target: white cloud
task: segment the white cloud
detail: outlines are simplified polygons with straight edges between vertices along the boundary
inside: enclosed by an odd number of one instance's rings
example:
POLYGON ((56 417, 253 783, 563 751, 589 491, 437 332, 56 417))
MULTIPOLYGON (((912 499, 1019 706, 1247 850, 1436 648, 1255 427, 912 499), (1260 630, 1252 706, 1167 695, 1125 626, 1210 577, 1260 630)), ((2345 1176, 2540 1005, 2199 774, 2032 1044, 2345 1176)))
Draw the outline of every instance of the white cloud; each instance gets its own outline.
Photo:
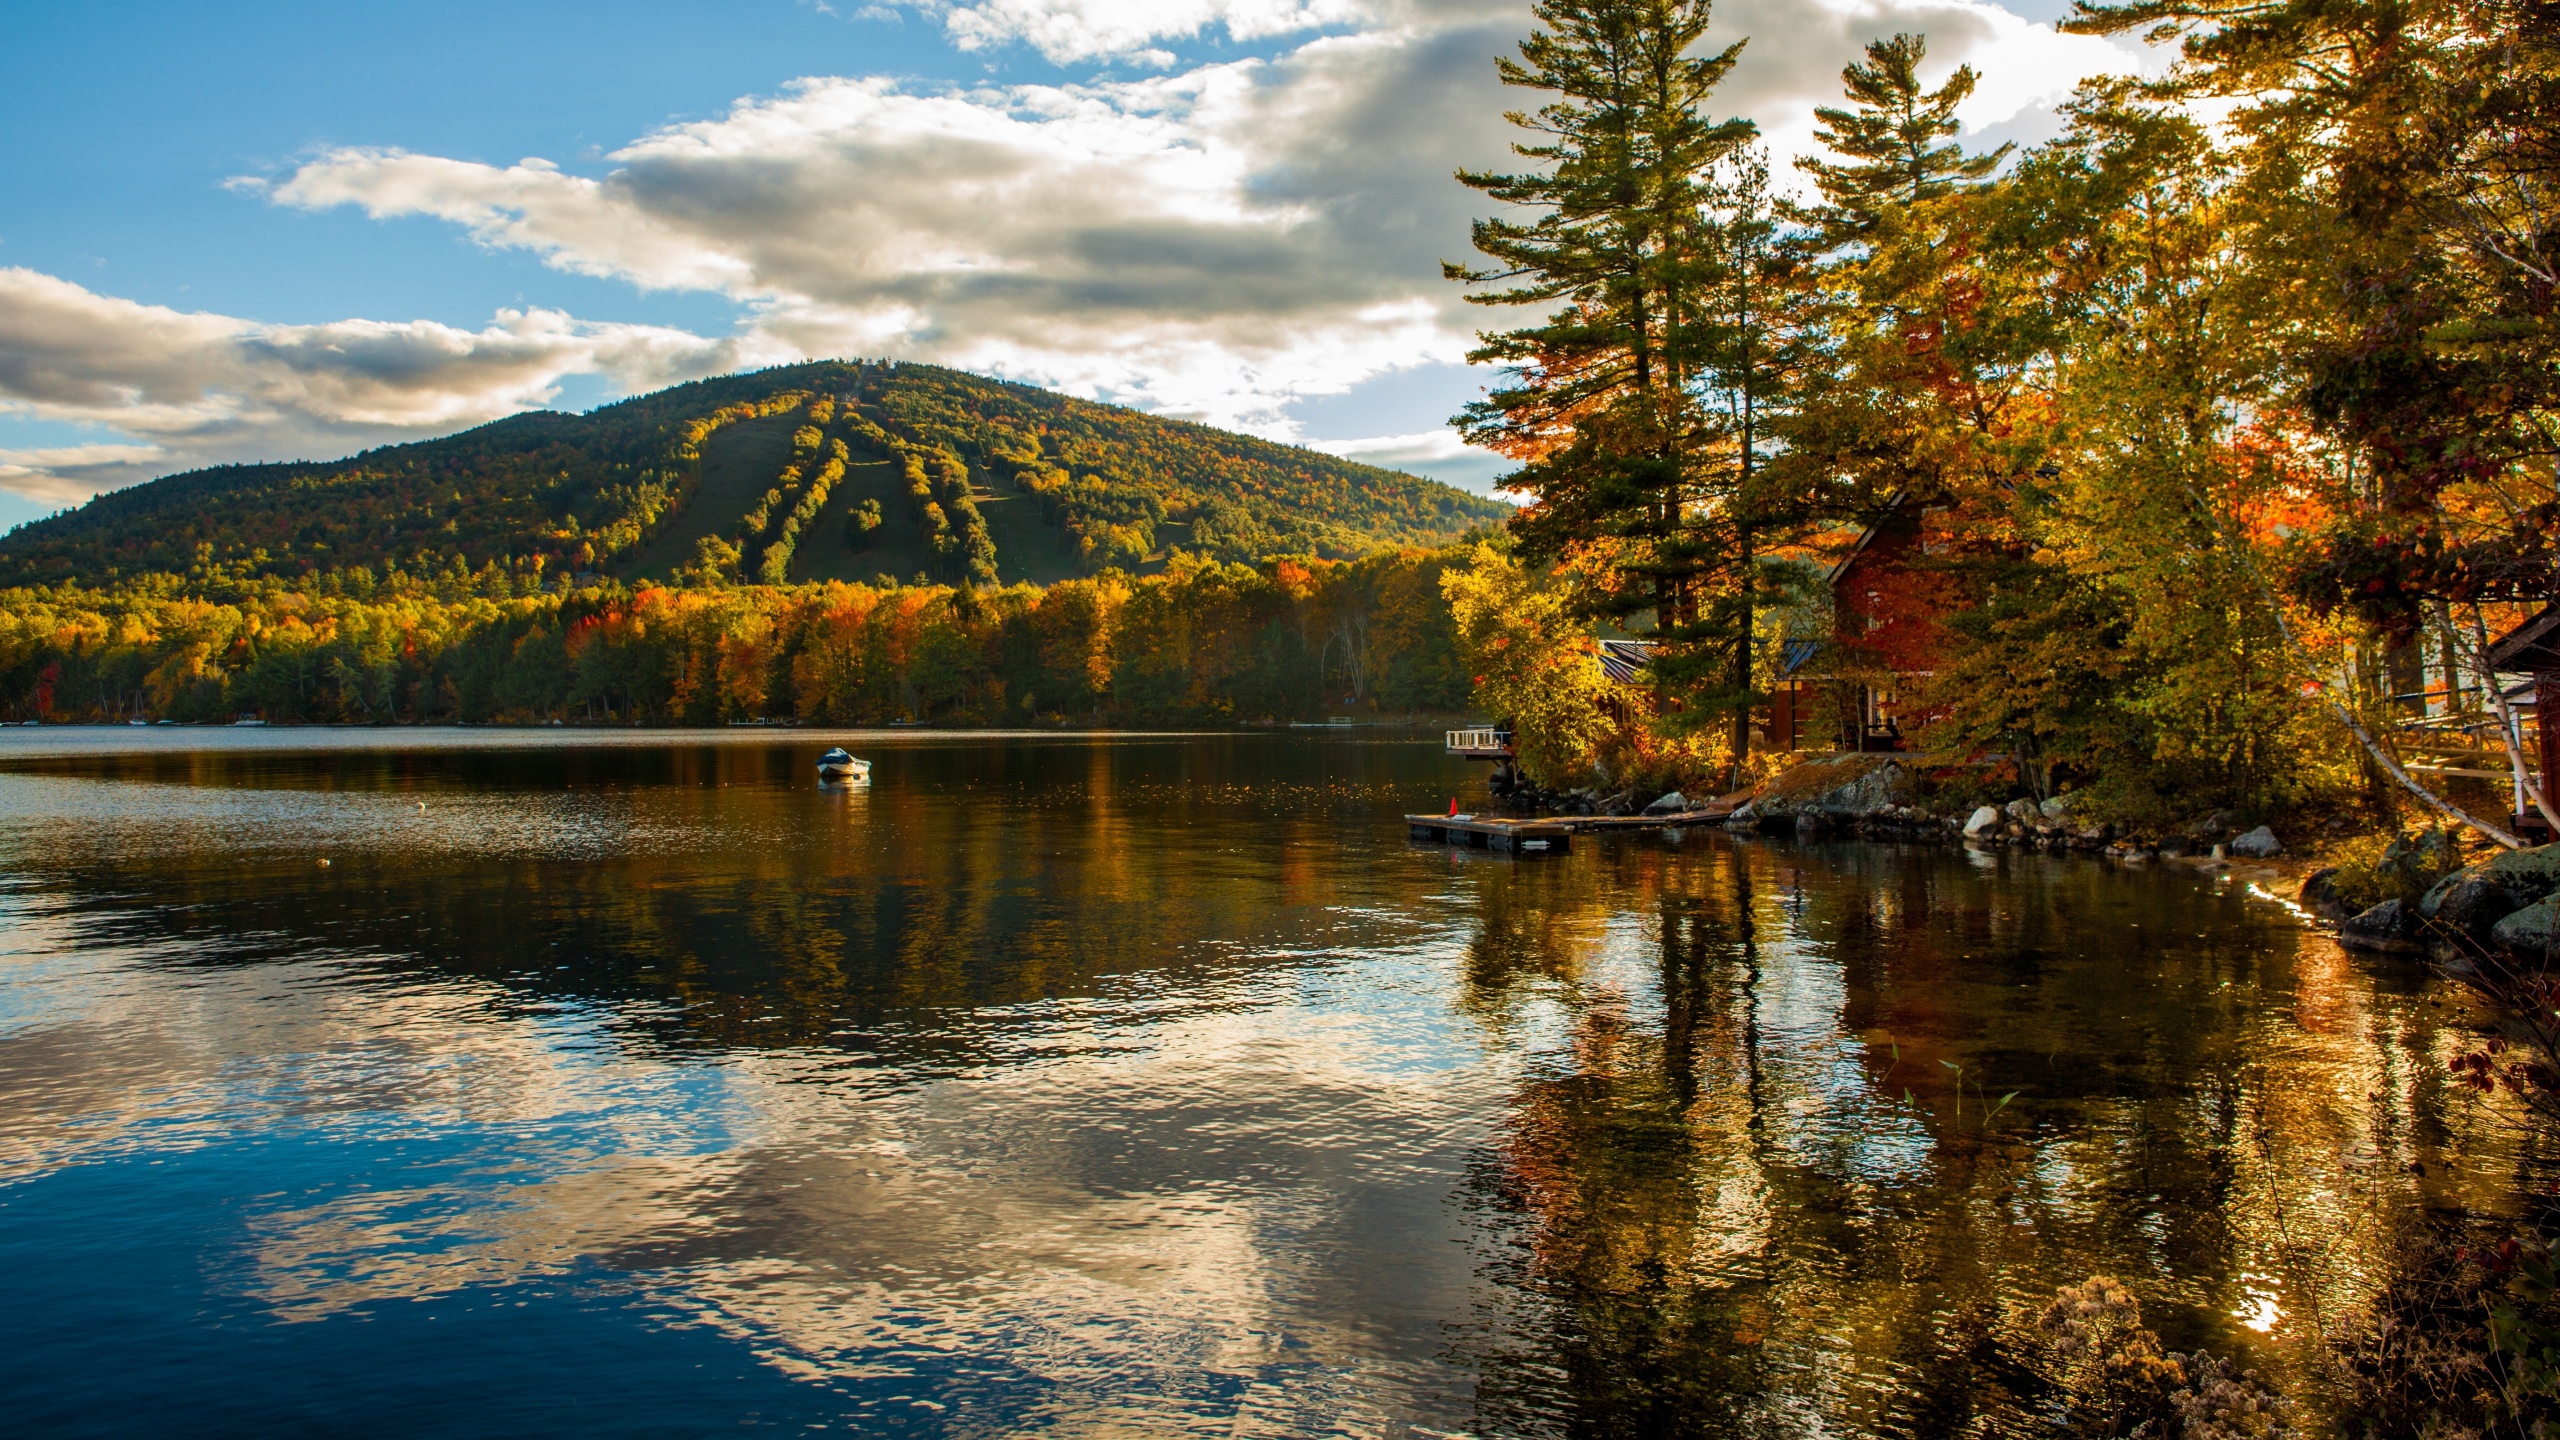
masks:
MULTIPOLYGON (((1023 44, 1061 61, 1119 55, 1216 30, 1240 40, 1327 29, 1273 54, 1132 81, 932 88, 880 78, 816 78, 632 140, 590 176, 535 157, 508 166, 386 148, 328 150, 276 179, 238 182, 280 206, 440 218, 487 247, 533 254, 555 269, 654 290, 717 293, 740 307, 740 333, 720 340, 649 327, 589 324, 551 310, 504 311, 478 332, 418 321, 279 326, 137 305, 26 271, 0 272, 0 404, 107 426, 181 461, 307 453, 454 427, 544 402, 564 375, 600 371, 625 388, 804 356, 885 355, 936 361, 1293 439, 1283 406, 1418 364, 1456 361, 1491 315, 1465 306, 1437 265, 1465 254, 1467 224, 1487 203, 1449 178, 1457 166, 1502 164, 1512 134, 1499 115, 1530 98, 1497 85, 1492 64, 1531 24, 1525 6, 1450 0, 967 0, 925 6, 963 47, 1023 44)), ((1930 35, 1934 75, 1970 61, 1984 76, 1966 120, 1992 127, 2131 57, 2099 40, 2061 36, 1978 0, 1725 0, 1718 31, 1753 39, 1719 103, 1760 119, 1781 169, 1810 143, 1812 106, 1837 98, 1839 69, 1870 39, 1908 29, 1930 35)))
POLYGON ((110 443, 90 443, 72 446, 0 450, 0 487, 36 500, 62 504, 77 504, 139 470, 156 470, 164 465, 168 452, 160 446, 110 443))
POLYGON ((1341 457, 1381 464, 1449 460, 1473 453, 1452 428, 1442 428, 1405 434, 1354 438, 1306 441, 1309 447, 1341 457))
MULTIPOLYGON (((538 158, 505 167, 381 149, 332 150, 265 188, 277 203, 314 209, 353 204, 378 217, 429 215, 462 226, 482 244, 531 251, 559 269, 660 289, 713 290, 748 306, 753 332, 800 354, 880 353, 942 361, 1282 434, 1279 405, 1403 366, 1455 357, 1480 319, 1437 274, 1438 260, 1464 252, 1467 220, 1482 203, 1448 179, 1457 165, 1499 163, 1510 138, 1491 61, 1527 28, 1522 8, 1380 0, 1365 31, 1314 38, 1274 59, 1221 63, 1144 81, 917 91, 886 79, 808 79, 710 120, 674 126, 622 147, 599 178, 572 174, 538 158)), ((1939 71, 1973 59, 1986 76, 1967 118, 1991 124, 2124 58, 2104 42, 2055 34, 1976 0, 1912 0, 1850 5, 1734 0, 1719 17, 1753 42, 1724 100, 1765 120, 1781 160, 1810 144, 1812 106, 1837 96, 1839 68, 1871 37, 1911 28, 1937 36, 1939 71)), ((1181 0, 1160 6, 1088 0, 985 0, 940 11, 969 45, 1018 40, 1064 56, 1101 54, 1210 25, 1258 35, 1358 17, 1348 0, 1181 0)))
POLYGON ((1194 38, 1215 27, 1236 41, 1253 41, 1368 19, 1370 7, 1353 0, 964 0, 918 7, 940 15, 954 42, 966 51, 1013 43, 1027 44, 1055 63, 1116 57, 1138 59, 1161 66, 1173 63, 1174 56, 1151 45, 1158 40, 1194 38))
POLYGON ((0 487, 49 500, 71 499, 186 465, 301 455, 332 456, 367 445, 437 434, 542 405, 565 375, 603 372, 628 389, 645 389, 734 367, 748 359, 737 345, 667 329, 582 322, 550 310, 504 311, 478 332, 427 322, 342 321, 318 325, 269 325, 226 316, 143 305, 23 268, 0 268, 0 411, 109 428, 132 441, 0 453, 0 487))
POLYGON ((1519 497, 1497 488, 1499 478, 1515 468, 1515 461, 1465 444, 1452 428, 1443 428, 1403 434, 1303 441, 1309 448, 1347 459, 1427 476, 1461 488, 1500 499, 1515 500, 1519 497))

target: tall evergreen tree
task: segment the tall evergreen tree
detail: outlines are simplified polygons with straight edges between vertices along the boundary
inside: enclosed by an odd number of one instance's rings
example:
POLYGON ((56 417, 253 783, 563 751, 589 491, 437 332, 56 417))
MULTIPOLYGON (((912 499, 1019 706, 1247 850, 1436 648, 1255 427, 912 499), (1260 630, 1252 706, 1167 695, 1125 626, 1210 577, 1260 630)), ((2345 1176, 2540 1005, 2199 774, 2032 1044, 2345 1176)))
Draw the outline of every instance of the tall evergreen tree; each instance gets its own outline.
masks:
MULTIPOLYGON (((1449 278, 1498 288, 1468 297, 1477 304, 1556 306, 1541 323, 1486 334, 1471 359, 1508 365, 1514 378, 1458 418, 1469 439, 1523 462, 1507 483, 1534 496, 1514 525, 1530 559, 1565 563, 1585 576, 1587 611, 1659 641, 1655 678, 1666 691, 1682 692, 1726 664, 1737 621, 1747 646, 1751 569, 1747 543, 1737 553, 1735 517, 1716 492, 1732 430, 1705 400, 1715 371, 1731 367, 1725 314, 1733 280, 1716 176, 1757 134, 1749 120, 1713 118, 1707 100, 1738 59, 1741 43, 1699 54, 1711 13, 1707 0, 1544 0, 1533 9, 1542 27, 1498 66, 1504 83, 1554 95, 1543 107, 1506 117, 1542 138, 1513 148, 1539 168, 1519 173, 1459 172, 1463 184, 1539 213, 1527 222, 1498 217, 1477 222, 1473 239, 1490 267, 1446 266, 1449 278)), ((1737 695, 1688 695, 1709 709, 1748 708, 1748 675, 1737 695)))
POLYGON ((1815 232, 1815 355, 1803 367, 1810 380, 1785 426, 1789 464, 1855 479, 1871 496, 1981 494, 2040 464, 2038 427, 2029 416, 2039 358, 2051 349, 2051 310, 2037 285, 2048 265, 1998 207, 1996 174, 2010 147, 1969 155, 1957 140, 1957 108, 1975 87, 1974 73, 1961 67, 1933 92, 1917 74, 1926 53, 1925 37, 1903 34, 1873 42, 1842 74, 1846 106, 1819 108, 1817 134, 1838 158, 1797 161, 1816 183, 1821 202, 1793 212, 1815 232))
POLYGON ((1984 181, 1995 172, 2013 147, 1969 155, 1952 138, 1961 129, 1955 113, 1979 79, 1969 66, 1960 66, 1937 91, 1924 91, 1917 71, 1927 51, 1925 36, 1902 33, 1866 46, 1867 60, 1845 66, 1842 75, 1848 107, 1817 107, 1816 138, 1843 160, 1806 157, 1796 163, 1814 178, 1826 202, 1815 214, 1833 243, 1857 242, 1911 208, 1984 181))
POLYGON ((1801 467, 1773 469, 1767 465, 1772 415, 1784 415, 1794 401, 1805 317, 1801 262, 1806 237, 1787 226, 1770 192, 1766 153, 1749 148, 1727 165, 1710 192, 1707 226, 1712 243, 1709 300, 1698 334, 1706 435, 1696 486, 1700 498, 1673 550, 1716 578, 1704 604, 1673 632, 1698 673, 1687 700, 1698 714, 1727 717, 1728 788, 1735 784, 1751 750, 1750 712, 1762 697, 1754 672, 1760 648, 1757 615, 1766 606, 1801 601, 1790 585, 1802 572, 1770 563, 1770 552, 1800 544, 1807 530, 1841 514, 1836 476, 1801 467))

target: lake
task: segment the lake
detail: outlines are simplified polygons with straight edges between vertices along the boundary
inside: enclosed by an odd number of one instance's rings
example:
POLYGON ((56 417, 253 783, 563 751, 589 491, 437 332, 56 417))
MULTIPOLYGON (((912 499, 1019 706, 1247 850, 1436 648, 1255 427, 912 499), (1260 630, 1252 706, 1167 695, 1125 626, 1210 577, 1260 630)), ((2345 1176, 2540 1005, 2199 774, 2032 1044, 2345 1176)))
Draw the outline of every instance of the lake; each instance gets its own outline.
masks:
POLYGON ((2246 880, 2064 856, 1688 835, 1583 839, 1570 855, 1516 858, 1409 843, 1397 815, 1481 791, 1482 773, 1401 732, 1144 736, 45 728, 0 730, 0 1268, 10 1279, 0 1384, 17 1434, 687 1435, 750 1428, 890 1435, 2030 1435, 2047 1408, 2032 1323, 2057 1286, 2106 1272, 2131 1283, 2167 1341, 2241 1355, 2321 1405, 2320 1340, 2387 1272, 2394 1240, 2428 1205, 2497 1205, 2516 1178, 2509 1130, 2445 1082, 2474 1018, 2420 963, 2350 957, 2246 880), (820 790, 811 761, 837 741, 876 762, 868 788, 820 790))

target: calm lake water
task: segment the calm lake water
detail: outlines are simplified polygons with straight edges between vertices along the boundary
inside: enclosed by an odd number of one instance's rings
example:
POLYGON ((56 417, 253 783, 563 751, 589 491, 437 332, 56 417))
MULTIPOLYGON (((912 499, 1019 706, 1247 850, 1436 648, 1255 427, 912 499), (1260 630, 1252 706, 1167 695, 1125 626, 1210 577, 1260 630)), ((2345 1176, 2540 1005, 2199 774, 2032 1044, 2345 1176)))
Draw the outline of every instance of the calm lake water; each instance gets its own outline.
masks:
POLYGON ((690 1435, 748 1427, 887 1435, 1906 1435, 2035 1433, 2046 1408, 2031 1323, 2056 1286, 2107 1272, 2131 1282, 2170 1342, 2243 1353, 2319 1402, 2318 1336, 2368 1293, 2419 1208, 2493 1198, 2509 1184, 2506 1132, 2443 1082, 2468 1017, 2418 965, 2350 958, 2246 883, 2062 857, 1689 836, 1619 838, 1523 860, 1409 844, 1394 817, 1482 783, 1432 738, 110 731, 0 730, 0 1389, 14 1434, 690 1435), (835 739, 878 762, 868 790, 820 791, 810 761, 835 739))

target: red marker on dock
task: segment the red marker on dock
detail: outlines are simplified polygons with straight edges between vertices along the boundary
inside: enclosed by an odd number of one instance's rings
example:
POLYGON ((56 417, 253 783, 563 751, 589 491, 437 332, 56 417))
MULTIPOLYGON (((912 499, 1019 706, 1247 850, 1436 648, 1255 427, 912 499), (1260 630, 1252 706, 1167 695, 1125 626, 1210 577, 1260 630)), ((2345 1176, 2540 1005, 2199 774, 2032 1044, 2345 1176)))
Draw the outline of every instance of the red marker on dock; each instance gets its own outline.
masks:
POLYGON ((1458 815, 1458 801, 1455 796, 1450 800, 1447 814, 1452 817, 1458 815))

